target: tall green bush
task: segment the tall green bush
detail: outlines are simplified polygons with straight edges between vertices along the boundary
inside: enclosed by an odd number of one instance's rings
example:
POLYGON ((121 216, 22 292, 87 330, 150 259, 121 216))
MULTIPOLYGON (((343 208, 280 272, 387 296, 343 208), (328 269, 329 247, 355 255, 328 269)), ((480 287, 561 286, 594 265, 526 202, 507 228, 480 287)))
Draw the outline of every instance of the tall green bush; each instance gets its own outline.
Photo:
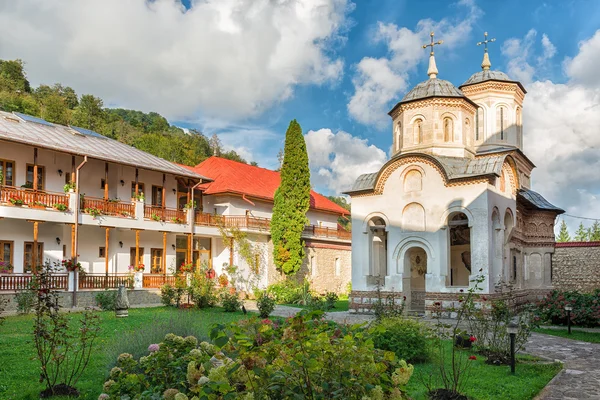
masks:
POLYGON ((280 173, 281 177, 281 182, 274 196, 274 204, 271 225, 271 231, 273 246, 274 261, 277 269, 287 275, 292 275, 300 270, 305 256, 304 244, 302 238, 302 234, 305 226, 308 222, 306 215, 310 205, 310 173, 306 146, 301 128, 296 120, 292 120, 287 130, 284 151, 284 157, 280 173))
POLYGON ((571 312, 571 319, 573 324, 581 326, 590 327, 600 326, 600 289, 596 289, 593 293, 583 293, 576 291, 564 291, 554 290, 538 303, 536 309, 537 322, 542 323, 549 323, 557 325, 567 325, 567 313, 565 310, 565 305, 571 305, 573 309, 571 312))
POLYGON ((424 324, 416 320, 397 317, 395 318, 385 318, 375 324, 373 328, 373 341, 376 348, 389 351, 394 352, 399 359, 403 359, 408 362, 415 363, 425 362, 429 359, 431 351, 432 330, 424 324))

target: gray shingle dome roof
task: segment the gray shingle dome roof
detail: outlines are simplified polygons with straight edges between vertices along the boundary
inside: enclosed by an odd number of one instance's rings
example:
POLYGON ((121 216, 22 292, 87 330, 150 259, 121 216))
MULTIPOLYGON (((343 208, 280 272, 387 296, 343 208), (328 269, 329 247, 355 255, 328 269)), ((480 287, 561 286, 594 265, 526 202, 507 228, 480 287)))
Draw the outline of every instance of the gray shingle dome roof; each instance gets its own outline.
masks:
POLYGON ((482 70, 472 75, 468 80, 464 82, 461 86, 469 85, 479 83, 490 80, 507 81, 512 82, 512 80, 504 73, 500 71, 486 70, 482 70))
POLYGON ((433 78, 435 79, 428 79, 418 84, 404 96, 401 102, 406 102, 431 97, 460 97, 464 99, 465 95, 449 81, 433 78))

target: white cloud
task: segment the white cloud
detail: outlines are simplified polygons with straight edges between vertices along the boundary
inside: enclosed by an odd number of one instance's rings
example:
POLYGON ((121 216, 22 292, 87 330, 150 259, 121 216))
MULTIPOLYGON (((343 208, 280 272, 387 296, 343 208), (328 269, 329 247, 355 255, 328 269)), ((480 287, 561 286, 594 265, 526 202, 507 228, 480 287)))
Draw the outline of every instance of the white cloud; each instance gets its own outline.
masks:
POLYGON ((92 93, 103 98, 105 103, 138 109, 157 111, 172 119, 198 115, 226 117, 231 121, 258 115, 273 105, 292 96, 296 85, 335 82, 342 76, 343 62, 331 54, 334 46, 339 43, 346 24, 346 15, 351 7, 346 0, 194 0, 189 11, 175 0, 86 0, 49 1, 45 0, 21 0, 0 2, 0 59, 20 58, 26 61, 28 72, 34 83, 51 83, 59 81, 72 87, 81 93, 92 93))
POLYGON ((597 70, 600 63, 600 29, 589 39, 579 43, 579 52, 573 59, 567 58, 564 63, 566 72, 573 80, 575 82, 595 87, 600 87, 600 76, 597 70))
MULTIPOLYGON (((389 122, 386 114, 393 100, 399 101, 400 94, 408 88, 409 74, 414 71, 418 63, 427 61, 426 53, 421 46, 429 41, 429 35, 431 31, 435 32, 436 38, 443 39, 444 43, 440 49, 435 49, 441 53, 457 47, 465 42, 469 38, 473 25, 482 14, 481 10, 476 6, 473 0, 461 0, 456 4, 467 9, 466 16, 451 18, 445 18, 439 21, 428 19, 420 20, 414 30, 392 24, 378 23, 376 33, 373 39, 375 43, 385 43, 390 53, 389 57, 376 58, 365 57, 356 66, 356 72, 353 80, 354 92, 348 104, 348 111, 351 117, 364 124, 370 124, 380 128, 385 127, 389 122)), ((438 69, 443 77, 443 67, 438 64, 438 69)))
POLYGON ((343 131, 333 132, 329 129, 320 129, 316 131, 309 131, 305 136, 310 165, 312 184, 319 188, 326 188, 332 193, 337 194, 350 189, 358 176, 363 173, 376 172, 386 162, 386 155, 384 151, 373 145, 369 145, 367 139, 361 139, 343 131))
POLYGON ((532 82, 536 76, 539 76, 547 70, 546 62, 556 54, 556 48, 544 32, 541 39, 542 53, 534 59, 535 48, 537 41, 537 31, 531 28, 523 38, 509 38, 503 43, 501 51, 503 55, 509 58, 506 71, 511 78, 519 81, 524 84, 528 84, 532 82))

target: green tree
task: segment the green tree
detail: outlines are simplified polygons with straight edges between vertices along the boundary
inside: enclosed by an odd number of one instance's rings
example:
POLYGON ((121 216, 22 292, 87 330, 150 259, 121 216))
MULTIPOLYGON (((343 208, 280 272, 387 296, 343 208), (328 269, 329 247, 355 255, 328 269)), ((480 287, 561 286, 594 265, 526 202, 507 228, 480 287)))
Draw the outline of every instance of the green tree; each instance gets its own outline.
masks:
MULTIPOLYGON (((328 199, 340 206, 348 211, 349 215, 351 210, 351 205, 347 201, 345 197, 341 196, 327 196, 328 199)), ((338 224, 345 228, 345 229, 350 230, 351 228, 351 222, 348 216, 344 217, 340 216, 338 219, 338 224)))
POLYGON ((16 59, 18 60, 0 60, 0 91, 4 91, 20 93, 29 93, 31 90, 30 84, 25 75, 24 64, 22 60, 16 59))
POLYGON ((576 232, 575 231, 575 236, 574 241, 581 242, 589 241, 588 240, 588 231, 584 226, 582 222, 581 222, 576 232))
POLYGON ((274 204, 271 225, 271 232, 274 249, 274 261, 277 269, 288 275, 293 275, 300 269, 305 256, 304 243, 302 239, 302 234, 305 226, 308 222, 306 215, 310 205, 310 172, 305 141, 300 125, 294 119, 290 124, 286 133, 283 161, 281 171, 281 182, 274 196, 274 204))
POLYGON ((561 222, 559 234, 556 239, 557 242, 569 242, 572 240, 571 239, 566 222, 564 220, 561 222))
POLYGON ((597 219, 592 225, 589 230, 589 238, 588 236, 589 241, 600 241, 600 223, 597 219))
POLYGON ((105 113, 103 109, 103 100, 92 95, 82 95, 79 104, 75 109, 73 113, 73 125, 92 130, 100 130, 104 122, 105 113))
POLYGON ((50 122, 65 125, 67 125, 69 121, 69 114, 67 106, 63 97, 56 93, 52 93, 45 97, 42 103, 41 116, 44 119, 50 122))

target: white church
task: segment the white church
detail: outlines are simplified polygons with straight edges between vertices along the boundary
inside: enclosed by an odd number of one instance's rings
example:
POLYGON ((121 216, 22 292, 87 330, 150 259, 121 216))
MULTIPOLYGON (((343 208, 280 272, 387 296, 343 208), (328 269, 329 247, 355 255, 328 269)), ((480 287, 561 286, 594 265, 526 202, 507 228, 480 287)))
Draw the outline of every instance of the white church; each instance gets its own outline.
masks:
POLYGON ((437 302, 449 305, 473 284, 471 280, 479 275, 485 277, 480 291, 492 299, 505 297, 510 290, 519 303, 524 303, 547 292, 552 285, 552 257, 554 250, 554 224, 557 215, 564 212, 530 189, 531 172, 535 166, 523 152, 523 108, 526 91, 522 84, 499 71, 492 71, 487 49, 487 33, 482 68, 457 88, 451 82, 439 79, 433 49, 435 44, 431 33, 431 49, 427 79, 414 87, 388 112, 393 122, 393 156, 380 170, 361 175, 347 194, 352 198, 352 277, 351 311, 370 312, 378 290, 383 297, 392 293, 398 298, 406 297, 406 307, 413 311, 426 312, 437 302))

